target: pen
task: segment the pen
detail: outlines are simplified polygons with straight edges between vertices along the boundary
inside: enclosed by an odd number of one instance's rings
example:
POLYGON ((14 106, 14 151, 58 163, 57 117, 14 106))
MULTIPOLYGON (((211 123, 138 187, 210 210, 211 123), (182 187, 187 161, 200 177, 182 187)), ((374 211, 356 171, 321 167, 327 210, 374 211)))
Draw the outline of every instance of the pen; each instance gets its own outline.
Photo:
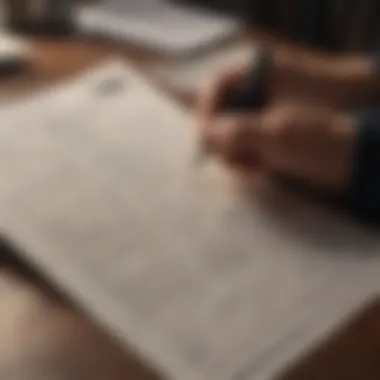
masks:
MULTIPOLYGON (((239 85, 231 89, 222 102, 220 109, 222 113, 242 113, 248 110, 257 109, 263 107, 265 103, 266 75, 269 65, 269 56, 266 51, 260 50, 259 52, 255 52, 255 56, 251 65, 246 74, 242 79, 239 85)), ((202 139, 196 158, 196 164, 201 163, 208 157, 211 152, 211 148, 208 141, 202 139)))

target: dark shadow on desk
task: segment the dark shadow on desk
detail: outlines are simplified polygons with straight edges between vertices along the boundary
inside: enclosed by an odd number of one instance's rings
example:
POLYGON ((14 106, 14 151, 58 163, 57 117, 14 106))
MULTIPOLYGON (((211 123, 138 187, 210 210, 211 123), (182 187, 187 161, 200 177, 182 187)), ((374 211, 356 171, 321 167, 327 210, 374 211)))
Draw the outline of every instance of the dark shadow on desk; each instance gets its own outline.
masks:
POLYGON ((291 363, 285 371, 273 380, 380 380, 380 300, 378 299, 369 305, 338 331, 320 347, 298 363, 291 363))
POLYGON ((280 235, 285 240, 290 239, 295 240, 306 249, 311 247, 323 255, 339 255, 343 258, 360 259, 364 256, 380 255, 380 226, 368 221, 358 219, 341 207, 334 203, 329 199, 296 186, 295 184, 276 179, 271 181, 264 181, 257 186, 256 182, 253 187, 248 184, 246 190, 252 201, 252 208, 253 212, 259 211, 264 221, 270 229, 272 234, 280 235))

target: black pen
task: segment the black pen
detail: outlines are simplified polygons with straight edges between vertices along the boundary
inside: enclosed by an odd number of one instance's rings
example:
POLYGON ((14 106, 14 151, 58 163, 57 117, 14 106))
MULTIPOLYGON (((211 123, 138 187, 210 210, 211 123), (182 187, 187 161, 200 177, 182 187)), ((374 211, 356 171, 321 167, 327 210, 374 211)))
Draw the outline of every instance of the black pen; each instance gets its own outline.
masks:
MULTIPOLYGON (((262 50, 256 52, 252 63, 245 76, 241 80, 239 85, 231 89, 222 102, 220 109, 222 113, 242 113, 248 110, 259 109, 264 106, 266 99, 266 85, 267 73, 269 66, 269 56, 266 51, 262 50)), ((201 141, 199 150, 196 159, 196 163, 202 163, 208 156, 213 151, 206 140, 201 141)))

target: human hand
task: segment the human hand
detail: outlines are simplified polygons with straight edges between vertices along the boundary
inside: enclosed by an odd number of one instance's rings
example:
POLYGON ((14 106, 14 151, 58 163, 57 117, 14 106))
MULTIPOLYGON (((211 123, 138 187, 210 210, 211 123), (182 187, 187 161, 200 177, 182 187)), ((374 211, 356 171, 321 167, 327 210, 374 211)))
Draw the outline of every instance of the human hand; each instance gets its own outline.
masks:
POLYGON ((239 116, 224 116, 211 119, 208 124, 203 127, 204 138, 208 140, 213 150, 224 162, 233 167, 242 168, 251 172, 260 171, 281 173, 302 181, 311 186, 321 189, 339 192, 347 187, 351 172, 356 133, 355 121, 351 116, 339 113, 326 107, 310 106, 287 106, 272 106, 260 112, 239 116))
MULTIPOLYGON (((302 105, 339 106, 341 102, 336 101, 334 88, 328 85, 328 80, 322 80, 320 75, 315 74, 313 68, 319 60, 313 59, 311 53, 296 54, 290 49, 275 47, 269 47, 258 51, 257 62, 259 66, 263 61, 266 66, 262 71, 265 76, 262 80, 263 87, 262 92, 265 97, 265 106, 286 105, 302 105)), ((253 69, 247 64, 233 67, 217 73, 201 88, 197 97, 197 105, 196 109, 201 126, 208 125, 210 121, 221 113, 223 102, 227 95, 246 78, 247 71, 253 69)), ((252 112, 252 108, 246 112, 252 112)))
POLYGON ((239 65, 217 73, 208 80, 201 88, 196 100, 196 110, 198 122, 202 133, 206 130, 210 123, 222 113, 222 107, 225 98, 234 87, 238 86, 243 79, 248 69, 248 67, 244 65, 239 65))

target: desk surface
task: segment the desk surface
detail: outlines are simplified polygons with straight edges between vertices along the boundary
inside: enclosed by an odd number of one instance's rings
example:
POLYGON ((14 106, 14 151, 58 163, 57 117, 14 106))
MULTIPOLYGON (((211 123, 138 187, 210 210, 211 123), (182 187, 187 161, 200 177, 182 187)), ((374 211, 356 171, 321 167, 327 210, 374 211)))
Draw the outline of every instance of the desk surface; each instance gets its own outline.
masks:
MULTIPOLYGON (((48 285, 9 255, 0 252, 0 379, 9 380, 117 380, 125 379, 142 380, 156 380, 155 375, 128 352, 120 347, 93 325, 67 302, 51 290, 48 285)), ((278 380, 380 380, 380 301, 375 300, 347 326, 335 334, 326 344, 300 363, 296 363, 278 380)), ((90 45, 78 42, 61 42, 38 41, 36 45, 36 52, 31 69, 24 76, 0 83, 0 98, 4 101, 53 83, 116 54, 133 60, 139 63, 141 68, 149 71, 149 66, 158 58, 135 50, 94 44, 90 45)))

